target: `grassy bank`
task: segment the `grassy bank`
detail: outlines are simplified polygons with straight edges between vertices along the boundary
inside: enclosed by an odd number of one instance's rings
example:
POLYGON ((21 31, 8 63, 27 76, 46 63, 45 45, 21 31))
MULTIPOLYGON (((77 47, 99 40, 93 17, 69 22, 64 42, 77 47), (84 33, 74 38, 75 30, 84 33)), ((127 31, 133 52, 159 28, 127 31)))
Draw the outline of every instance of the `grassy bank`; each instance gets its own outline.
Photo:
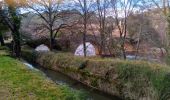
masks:
POLYGON ((91 58, 86 58, 76 57, 70 54, 62 53, 60 53, 56 54, 51 52, 49 53, 41 53, 37 54, 32 52, 33 51, 26 51, 22 53, 24 57, 30 60, 31 59, 37 63, 45 67, 50 69, 62 71, 63 72, 71 77, 81 81, 90 86, 92 86, 108 93, 119 96, 127 100, 129 99, 140 100, 169 100, 170 98, 170 67, 165 65, 161 65, 154 63, 150 63, 142 61, 125 61, 117 59, 113 59, 91 58))
POLYGON ((9 54, 4 50, 0 50, 0 100, 43 100, 84 100, 85 98, 84 94, 82 92, 78 91, 72 90, 66 86, 57 85, 50 80, 45 77, 42 73, 32 70, 27 69, 26 66, 25 66, 19 61, 7 56, 5 56, 9 54))

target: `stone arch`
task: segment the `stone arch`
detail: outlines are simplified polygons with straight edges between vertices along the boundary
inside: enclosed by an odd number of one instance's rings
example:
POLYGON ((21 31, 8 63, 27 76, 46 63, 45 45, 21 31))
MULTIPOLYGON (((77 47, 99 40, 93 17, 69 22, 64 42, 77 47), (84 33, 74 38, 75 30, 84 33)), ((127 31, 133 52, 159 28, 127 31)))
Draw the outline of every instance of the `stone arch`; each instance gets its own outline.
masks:
MULTIPOLYGON (((87 49, 87 55, 90 56, 94 56, 99 55, 99 52, 98 47, 95 43, 91 42, 86 42, 86 46, 88 46, 87 49)), ((78 46, 77 47, 74 54, 77 56, 83 56, 84 54, 83 43, 82 43, 78 46)))
POLYGON ((100 48, 99 44, 94 41, 89 41, 95 48, 96 55, 100 55, 100 51, 99 46, 100 48))

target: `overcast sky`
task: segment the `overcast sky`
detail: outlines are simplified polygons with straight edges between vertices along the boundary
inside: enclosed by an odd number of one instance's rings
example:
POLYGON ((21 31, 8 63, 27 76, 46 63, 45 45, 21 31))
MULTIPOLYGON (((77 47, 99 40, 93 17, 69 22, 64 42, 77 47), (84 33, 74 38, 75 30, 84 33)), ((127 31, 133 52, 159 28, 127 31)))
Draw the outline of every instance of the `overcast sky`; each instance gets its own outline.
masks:
MULTIPOLYGON (((70 9, 73 9, 75 8, 78 9, 81 12, 81 9, 78 6, 71 6, 71 4, 75 3, 75 2, 78 3, 78 0, 64 0, 64 5, 61 6, 64 6, 63 8, 65 9, 68 8, 68 6, 70 6, 70 9), (66 5, 66 7, 64 5, 66 5), (72 3, 70 4, 70 3, 72 3), (69 4, 69 5, 68 5, 69 4)), ((114 16, 114 13, 111 7, 110 8, 108 8, 108 10, 107 10, 107 16, 114 16)), ((122 9, 120 9, 118 11, 119 12, 119 17, 123 17, 123 12, 122 9)), ((90 6, 90 3, 88 2, 93 1, 93 2, 97 0, 87 0, 87 6, 90 6)), ((21 10, 21 13, 26 13, 26 12, 29 12, 26 10, 25 9, 20 9, 21 10)), ((124 2, 126 4, 128 0, 121 0, 124 1, 124 2)), ((138 8, 133 9, 134 11, 137 10, 138 8)), ((140 0, 137 0, 137 1, 140 1, 140 0)), ((141 2, 138 3, 141 4, 141 2)), ((91 8, 91 9, 94 9, 94 8, 91 8)), ((0 0, 1 2, 2 0, 0 0)), ((82 2, 83 0, 81 0, 82 2)), ((134 0, 135 2, 136 0, 134 0)), ((159 1, 159 0, 156 0, 159 1)))

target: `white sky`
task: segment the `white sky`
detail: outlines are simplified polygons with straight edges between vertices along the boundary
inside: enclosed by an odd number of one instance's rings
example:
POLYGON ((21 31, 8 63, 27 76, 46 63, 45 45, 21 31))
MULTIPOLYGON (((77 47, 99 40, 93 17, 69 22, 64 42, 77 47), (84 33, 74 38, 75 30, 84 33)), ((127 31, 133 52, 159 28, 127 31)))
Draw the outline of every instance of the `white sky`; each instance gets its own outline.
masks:
MULTIPOLYGON (((114 12, 113 12, 112 8, 108 8, 108 10, 107 10, 107 16, 114 16, 114 12)), ((123 17, 124 16, 124 13, 122 11, 118 11, 119 12, 119 17, 123 17)), ((72 1, 71 0, 65 0, 65 3, 68 3, 68 2, 76 2, 77 1, 78 2, 78 0, 72 0, 72 1)), ((28 10, 25 9, 22 9, 22 8, 20 9, 21 10, 21 13, 25 13, 28 12, 28 10)), ((122 0, 126 2, 127 0, 122 0)), ((93 1, 93 0, 89 0, 89 1, 93 1)), ((0 1, 3 1, 3 0, 0 0, 0 1)), ((87 0, 88 1, 88 0, 87 0)), ((29 11, 30 11, 30 10, 29 11)))

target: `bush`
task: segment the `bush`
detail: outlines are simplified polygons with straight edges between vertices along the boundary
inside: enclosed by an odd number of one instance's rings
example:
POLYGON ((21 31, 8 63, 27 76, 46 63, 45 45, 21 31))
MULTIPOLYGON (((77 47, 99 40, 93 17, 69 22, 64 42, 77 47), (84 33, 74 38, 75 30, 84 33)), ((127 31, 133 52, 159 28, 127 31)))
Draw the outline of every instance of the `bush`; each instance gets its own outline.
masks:
POLYGON ((9 48, 5 46, 0 46, 0 50, 9 50, 9 48))
POLYGON ((127 61, 116 59, 110 59, 104 58, 106 59, 98 58, 88 58, 76 57, 71 54, 65 53, 58 53, 56 54, 52 52, 48 52, 50 53, 39 53, 37 59, 36 58, 37 63, 47 68, 53 69, 54 70, 58 69, 62 69, 65 73, 87 84, 104 91, 116 95, 120 96, 125 99, 129 99, 128 98, 137 100, 141 99, 154 100, 166 100, 170 99, 170 70, 169 66, 156 64, 157 63, 151 63, 143 61, 127 61))
POLYGON ((37 54, 35 50, 34 52, 34 48, 33 50, 32 48, 28 46, 26 46, 22 47, 22 49, 21 56, 26 60, 30 62, 36 63, 37 54))
POLYGON ((10 52, 9 53, 9 48, 5 46, 0 46, 0 56, 9 56, 10 52))

